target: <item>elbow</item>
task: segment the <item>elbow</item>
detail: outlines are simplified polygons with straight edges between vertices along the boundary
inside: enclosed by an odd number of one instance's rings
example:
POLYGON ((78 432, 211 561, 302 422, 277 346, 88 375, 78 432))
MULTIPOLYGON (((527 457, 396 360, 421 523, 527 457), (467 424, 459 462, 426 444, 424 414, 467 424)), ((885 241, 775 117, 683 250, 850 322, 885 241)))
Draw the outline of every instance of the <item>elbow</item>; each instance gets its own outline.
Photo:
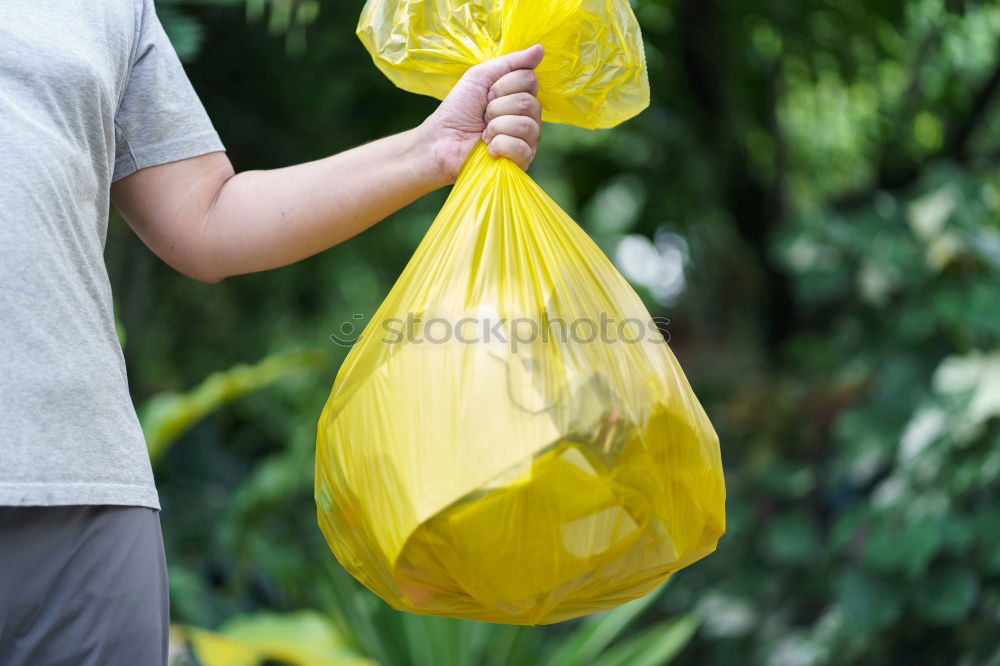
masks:
POLYGON ((207 271, 181 271, 185 276, 196 281, 208 284, 217 284, 224 280, 228 276, 224 274, 207 271))
POLYGON ((195 262, 173 263, 173 268, 186 277, 196 281, 208 284, 217 284, 231 275, 221 270, 219 266, 213 266, 211 262, 203 261, 201 262, 195 262))
POLYGON ((224 280, 226 276, 222 275, 208 274, 189 274, 188 277, 200 282, 207 284, 217 284, 224 280))
POLYGON ((220 250, 205 234, 190 234, 172 239, 169 250, 160 255, 172 268, 186 277, 199 282, 210 284, 215 284, 234 274, 230 270, 228 258, 225 252, 220 250))

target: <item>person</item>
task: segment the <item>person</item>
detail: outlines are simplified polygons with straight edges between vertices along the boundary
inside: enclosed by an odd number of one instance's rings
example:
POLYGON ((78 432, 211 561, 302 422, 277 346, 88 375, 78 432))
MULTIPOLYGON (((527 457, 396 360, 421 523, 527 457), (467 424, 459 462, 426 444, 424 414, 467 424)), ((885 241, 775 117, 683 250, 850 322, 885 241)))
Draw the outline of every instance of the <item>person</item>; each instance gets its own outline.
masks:
POLYGON ((166 663, 168 611, 166 574, 156 492, 142 434, 130 400, 121 349, 115 331, 111 291, 103 257, 110 201, 153 252, 181 273, 205 282, 286 265, 340 243, 427 193, 453 182, 467 154, 479 140, 487 142, 491 154, 528 168, 540 135, 540 108, 534 71, 544 54, 540 45, 471 67, 437 109, 418 127, 321 160, 273 170, 236 173, 157 18, 152 0, 5 0, 0 5, 0 421, 0 663, 5 665, 142 666, 166 663))

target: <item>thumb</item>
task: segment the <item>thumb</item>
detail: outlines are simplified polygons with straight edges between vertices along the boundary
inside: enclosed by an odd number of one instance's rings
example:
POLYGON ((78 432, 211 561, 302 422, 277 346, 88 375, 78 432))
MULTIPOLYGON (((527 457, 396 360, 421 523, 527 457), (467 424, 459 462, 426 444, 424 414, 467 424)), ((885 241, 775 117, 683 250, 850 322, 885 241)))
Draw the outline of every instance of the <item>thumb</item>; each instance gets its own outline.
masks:
POLYGON ((494 60, 506 61, 510 71, 515 71, 521 69, 534 69, 541 61, 544 55, 544 47, 540 44, 535 44, 529 48, 511 53, 500 57, 494 60))
POLYGON ((539 43, 527 49, 510 53, 490 60, 476 66, 477 73, 488 81, 487 86, 491 85, 508 73, 522 69, 534 69, 540 62, 544 55, 544 49, 539 43))

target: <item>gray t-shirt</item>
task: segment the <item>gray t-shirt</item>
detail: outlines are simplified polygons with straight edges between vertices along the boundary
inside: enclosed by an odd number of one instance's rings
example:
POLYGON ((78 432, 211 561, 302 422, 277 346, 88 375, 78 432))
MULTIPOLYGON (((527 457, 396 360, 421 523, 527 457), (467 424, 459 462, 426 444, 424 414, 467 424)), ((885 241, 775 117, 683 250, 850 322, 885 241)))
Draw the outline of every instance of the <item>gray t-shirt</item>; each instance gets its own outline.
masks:
POLYGON ((152 0, 0 0, 0 505, 120 504, 159 508, 144 440, 130 399, 122 354, 114 327, 112 296, 103 257, 112 182, 142 168, 224 149, 156 17, 152 0))

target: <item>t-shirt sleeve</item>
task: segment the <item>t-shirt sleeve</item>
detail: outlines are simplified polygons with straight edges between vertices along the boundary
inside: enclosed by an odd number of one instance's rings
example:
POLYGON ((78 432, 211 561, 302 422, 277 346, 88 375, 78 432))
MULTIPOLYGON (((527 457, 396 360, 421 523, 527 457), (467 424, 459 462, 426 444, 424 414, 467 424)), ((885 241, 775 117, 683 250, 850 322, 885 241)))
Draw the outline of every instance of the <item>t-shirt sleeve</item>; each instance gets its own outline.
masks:
POLYGON ((156 15, 153 0, 140 0, 142 9, 126 87, 115 117, 115 159, 113 180, 118 180, 140 169, 221 150, 225 150, 202 104, 192 86, 156 15))

